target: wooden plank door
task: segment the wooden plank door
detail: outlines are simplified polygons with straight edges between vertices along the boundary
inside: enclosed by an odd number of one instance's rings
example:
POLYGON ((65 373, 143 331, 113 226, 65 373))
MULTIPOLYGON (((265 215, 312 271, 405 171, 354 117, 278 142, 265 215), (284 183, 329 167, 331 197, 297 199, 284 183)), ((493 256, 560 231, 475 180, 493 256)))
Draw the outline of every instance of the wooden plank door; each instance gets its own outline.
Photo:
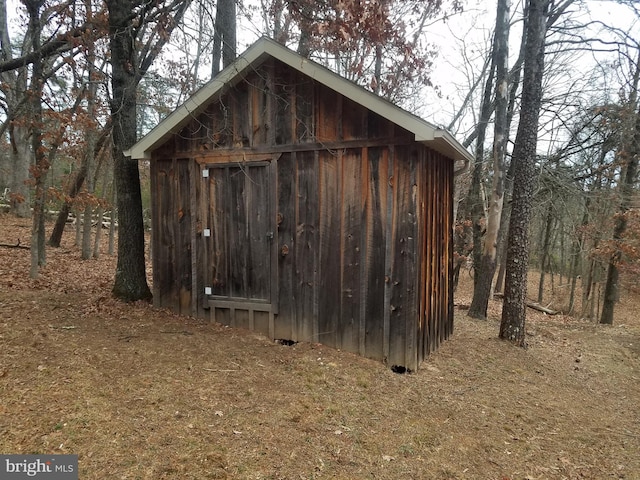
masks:
POLYGON ((272 205, 272 176, 269 162, 238 163, 211 166, 209 170, 209 202, 210 238, 208 244, 209 271, 207 275, 211 283, 211 299, 219 302, 227 300, 236 304, 256 302, 269 304, 274 301, 273 280, 273 251, 275 228, 275 222, 272 205))

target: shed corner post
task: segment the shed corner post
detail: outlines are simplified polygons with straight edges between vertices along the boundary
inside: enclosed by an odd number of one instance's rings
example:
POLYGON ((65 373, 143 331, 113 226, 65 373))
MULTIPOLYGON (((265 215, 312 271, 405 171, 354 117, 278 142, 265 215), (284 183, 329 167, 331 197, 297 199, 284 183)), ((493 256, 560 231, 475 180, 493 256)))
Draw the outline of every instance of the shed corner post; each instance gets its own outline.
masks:
POLYGON ((159 224, 158 220, 159 210, 158 199, 157 195, 158 189, 158 171, 156 162, 149 160, 150 182, 150 196, 151 224, 150 243, 149 254, 151 262, 152 274, 152 303, 155 308, 161 308, 162 304, 159 287, 158 274, 159 270, 157 266, 158 262, 157 255, 159 251, 159 238, 157 230, 159 224))

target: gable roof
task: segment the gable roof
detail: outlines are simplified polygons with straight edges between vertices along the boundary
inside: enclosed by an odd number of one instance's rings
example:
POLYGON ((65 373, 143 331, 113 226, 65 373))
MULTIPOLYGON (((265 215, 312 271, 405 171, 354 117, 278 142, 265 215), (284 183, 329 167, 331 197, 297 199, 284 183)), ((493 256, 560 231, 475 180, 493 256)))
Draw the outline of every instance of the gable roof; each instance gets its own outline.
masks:
POLYGON ((272 57, 370 110, 414 134, 416 141, 421 142, 450 158, 467 162, 473 160, 473 156, 448 132, 429 123, 333 72, 324 66, 301 56, 269 38, 262 37, 220 73, 197 91, 185 102, 164 119, 124 154, 134 159, 149 159, 152 151, 167 141, 173 133, 185 126, 194 115, 198 114, 225 85, 233 83, 244 76, 248 70, 255 68, 267 58, 272 57))

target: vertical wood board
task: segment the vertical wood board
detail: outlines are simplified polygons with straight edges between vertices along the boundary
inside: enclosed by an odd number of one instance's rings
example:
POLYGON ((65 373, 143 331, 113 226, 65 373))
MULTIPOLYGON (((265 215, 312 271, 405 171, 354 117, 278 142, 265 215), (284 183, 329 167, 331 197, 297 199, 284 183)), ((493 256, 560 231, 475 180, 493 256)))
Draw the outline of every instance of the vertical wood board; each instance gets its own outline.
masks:
POLYGON ((294 203, 296 196, 296 170, 294 154, 284 152, 277 163, 277 212, 276 217, 277 231, 278 283, 279 292, 278 315, 275 321, 273 334, 275 338, 297 340, 297 328, 294 333, 294 327, 297 323, 296 310, 297 293, 295 289, 294 251, 295 247, 294 241, 296 218, 294 203))
POLYGON ((297 339, 304 341, 318 341, 314 336, 314 326, 317 320, 314 314, 316 309, 318 286, 318 253, 320 248, 318 230, 318 166, 314 151, 295 153, 296 177, 296 232, 294 244, 295 263, 295 273, 296 321, 297 339))
POLYGON ((334 348, 337 344, 337 331, 340 320, 341 262, 340 199, 341 199, 342 183, 337 158, 332 152, 322 151, 319 155, 319 211, 320 241, 318 270, 319 274, 318 317, 318 341, 334 348))
POLYGON ((363 217, 362 193, 363 186, 360 176, 362 151, 358 149, 350 149, 338 153, 338 160, 341 165, 342 188, 341 209, 341 253, 342 257, 340 321, 337 329, 338 345, 345 350, 357 353, 360 349, 359 338, 361 295, 361 250, 363 223, 363 217))
POLYGON ((366 213, 365 265, 366 298, 364 300, 365 334, 364 340, 365 348, 364 355, 372 358, 383 359, 386 354, 385 342, 389 339, 385 335, 385 297, 387 273, 386 269, 387 263, 386 237, 388 233, 387 225, 388 219, 386 214, 387 200, 389 193, 389 163, 388 150, 384 148, 370 148, 367 152, 368 162, 366 213))

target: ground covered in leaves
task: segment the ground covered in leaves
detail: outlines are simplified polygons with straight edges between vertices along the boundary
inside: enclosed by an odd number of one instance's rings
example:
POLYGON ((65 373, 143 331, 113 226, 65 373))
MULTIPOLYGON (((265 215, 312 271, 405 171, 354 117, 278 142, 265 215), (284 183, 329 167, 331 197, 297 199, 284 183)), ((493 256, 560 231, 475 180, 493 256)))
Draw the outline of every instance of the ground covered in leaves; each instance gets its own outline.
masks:
MULTIPOLYGON (((28 280, 29 249, 0 247, 0 453, 78 453, 81 479, 460 479, 640 479, 640 302, 625 295, 616 309, 616 324, 610 328, 562 315, 549 317, 529 309, 527 350, 497 340, 499 303, 491 301, 489 321, 471 321, 464 313, 471 299, 468 275, 456 297, 456 333, 413 374, 395 374, 380 363, 314 344, 280 345, 256 334, 182 317, 141 304, 122 304, 109 296, 116 259, 107 256, 82 262, 69 231, 60 249, 48 249, 48 264, 38 280, 28 280)), ((0 214, 0 243, 28 245, 29 221, 0 214)))

